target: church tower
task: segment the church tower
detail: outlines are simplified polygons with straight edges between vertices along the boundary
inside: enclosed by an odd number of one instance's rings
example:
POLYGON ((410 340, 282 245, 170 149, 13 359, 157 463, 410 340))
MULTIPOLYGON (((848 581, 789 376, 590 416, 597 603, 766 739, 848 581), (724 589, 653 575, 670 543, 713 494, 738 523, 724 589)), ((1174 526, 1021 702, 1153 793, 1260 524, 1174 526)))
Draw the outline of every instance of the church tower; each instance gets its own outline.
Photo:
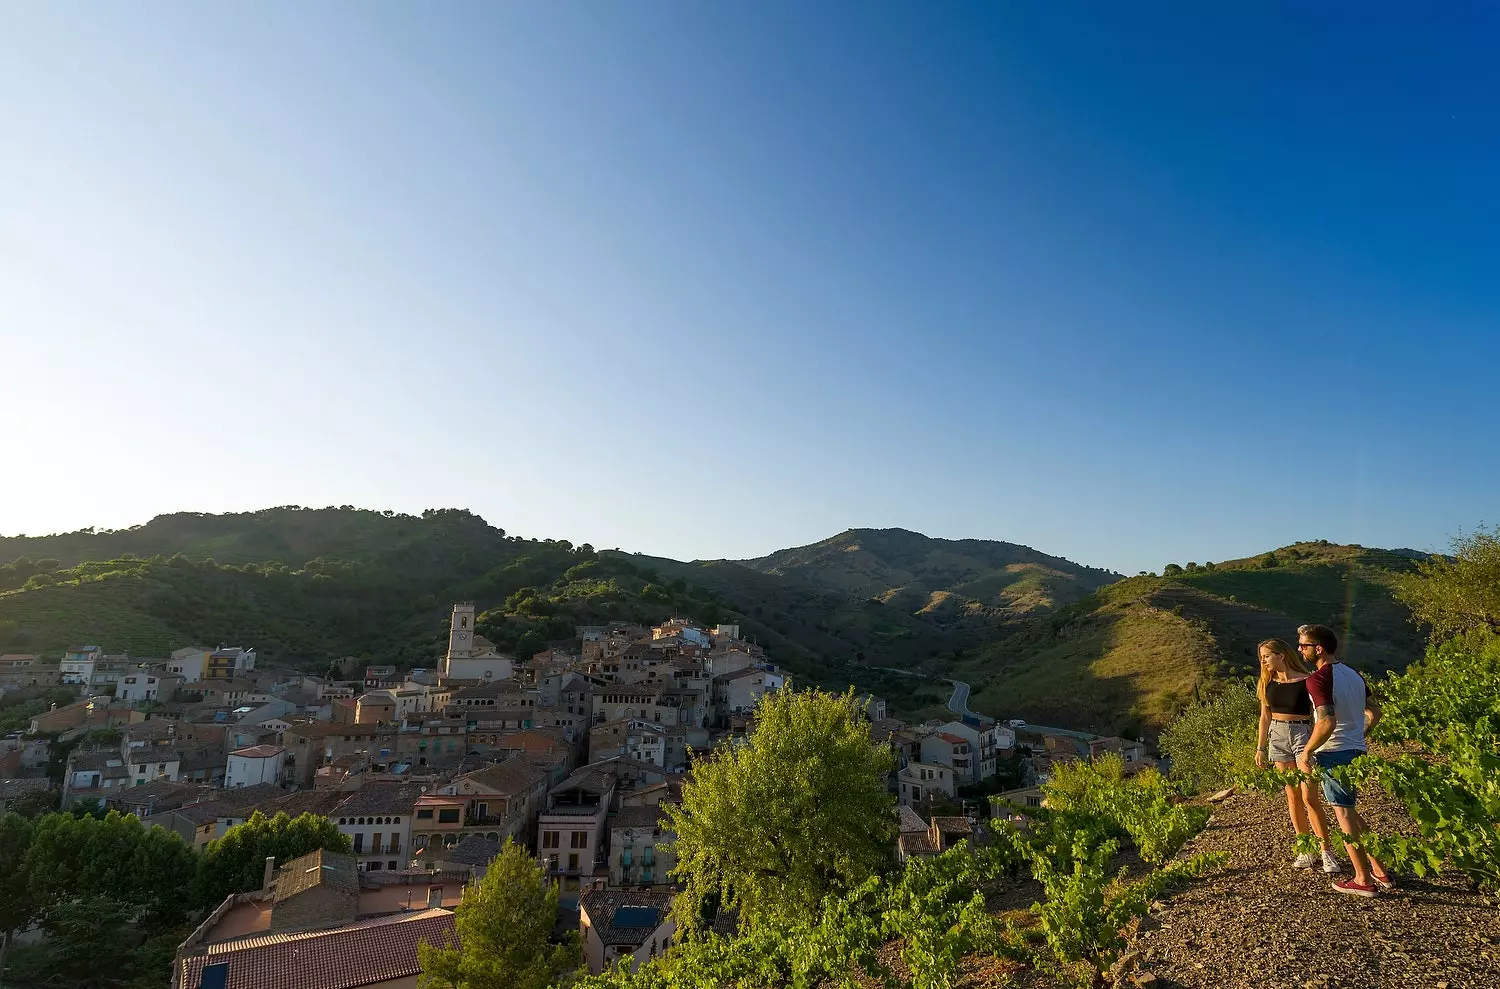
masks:
POLYGON ((452 661, 456 659, 466 659, 473 655, 475 605, 471 602, 459 602, 454 605, 451 622, 449 647, 443 670, 445 675, 449 674, 452 661))

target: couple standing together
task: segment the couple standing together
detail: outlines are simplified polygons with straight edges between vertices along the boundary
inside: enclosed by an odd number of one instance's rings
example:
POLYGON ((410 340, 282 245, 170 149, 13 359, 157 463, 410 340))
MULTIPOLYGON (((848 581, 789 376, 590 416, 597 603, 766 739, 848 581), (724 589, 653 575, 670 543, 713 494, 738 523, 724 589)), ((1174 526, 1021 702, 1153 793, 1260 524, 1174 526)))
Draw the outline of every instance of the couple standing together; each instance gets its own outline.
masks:
MULTIPOLYGON (((1356 789, 1336 781, 1327 770, 1347 766, 1366 751, 1365 733, 1381 716, 1361 674, 1337 660, 1338 637, 1326 625, 1301 625, 1295 649, 1281 639, 1269 639, 1259 644, 1260 676, 1258 690, 1261 705, 1256 758, 1257 767, 1265 769, 1268 762, 1281 769, 1321 775, 1321 799, 1332 806, 1341 832, 1351 840, 1366 830, 1356 808, 1356 789)), ((1322 869, 1326 874, 1337 874, 1341 867, 1330 846, 1328 826, 1317 791, 1309 780, 1286 788, 1290 818, 1298 836, 1312 832, 1321 844, 1322 869)), ((1333 888, 1340 893, 1365 897, 1374 897, 1378 889, 1392 890, 1394 883, 1381 863, 1354 845, 1346 845, 1354 876, 1333 881, 1333 888)), ((1314 868, 1318 858, 1303 852, 1292 863, 1299 868, 1314 868)))

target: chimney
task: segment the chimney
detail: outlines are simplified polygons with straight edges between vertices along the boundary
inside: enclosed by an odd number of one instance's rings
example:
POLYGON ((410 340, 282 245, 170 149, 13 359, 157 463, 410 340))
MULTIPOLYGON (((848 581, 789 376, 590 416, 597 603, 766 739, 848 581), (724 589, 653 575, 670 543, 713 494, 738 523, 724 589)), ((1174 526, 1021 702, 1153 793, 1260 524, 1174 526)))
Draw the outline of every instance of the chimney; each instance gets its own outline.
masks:
POLYGON ((275 856, 266 856, 263 875, 262 890, 268 892, 270 891, 274 878, 276 860, 275 856))

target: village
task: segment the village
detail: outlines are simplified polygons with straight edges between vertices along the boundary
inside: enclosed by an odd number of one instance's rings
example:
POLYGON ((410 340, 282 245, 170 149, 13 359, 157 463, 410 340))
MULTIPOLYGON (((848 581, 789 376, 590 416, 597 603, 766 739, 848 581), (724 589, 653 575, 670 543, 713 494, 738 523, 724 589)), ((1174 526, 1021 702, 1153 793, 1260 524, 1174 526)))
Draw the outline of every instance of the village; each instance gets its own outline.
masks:
MULTIPOLYGON (((677 617, 652 627, 622 622, 576 628, 573 643, 520 658, 503 653, 476 631, 473 603, 453 607, 448 647, 439 668, 404 670, 344 661, 317 675, 258 668, 254 648, 189 646, 155 662, 108 654, 95 645, 73 647, 55 662, 32 655, 0 656, 0 689, 76 688, 80 699, 36 715, 28 730, 0 739, 0 805, 55 786, 44 774, 55 745, 69 745, 58 800, 65 809, 89 802, 171 830, 199 851, 255 813, 322 816, 352 840, 352 854, 322 851, 287 864, 267 860, 261 890, 230 896, 181 945, 173 974, 179 986, 211 985, 211 970, 274 971, 319 957, 356 970, 354 985, 403 984, 416 976, 416 945, 450 933, 466 883, 481 876, 508 838, 532 851, 560 889, 560 925, 579 931, 588 969, 596 974, 623 956, 652 957, 672 942, 673 840, 660 808, 678 801, 694 761, 747 738, 759 699, 794 682, 732 624, 708 628, 677 617)), ((1138 741, 1034 730, 967 712, 914 725, 888 715, 886 700, 866 694, 856 700, 875 740, 890 746, 899 827, 892 858, 926 857, 984 830, 990 798, 1035 807, 1051 765, 1115 751, 1132 770, 1151 762, 1138 741)))

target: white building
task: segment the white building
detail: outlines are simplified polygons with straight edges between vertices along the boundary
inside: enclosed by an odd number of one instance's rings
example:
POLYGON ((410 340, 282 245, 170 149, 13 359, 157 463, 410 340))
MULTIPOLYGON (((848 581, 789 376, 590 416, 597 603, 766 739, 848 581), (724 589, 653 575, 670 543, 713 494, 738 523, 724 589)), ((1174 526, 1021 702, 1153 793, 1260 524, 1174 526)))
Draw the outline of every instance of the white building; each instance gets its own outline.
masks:
POLYGON ((416 801, 422 794, 423 788, 420 784, 392 782, 372 782, 363 786, 327 815, 342 833, 350 836, 359 869, 366 872, 394 871, 406 868, 412 853, 411 830, 416 801))
POLYGON ((171 700, 184 680, 181 674, 150 670, 139 669, 123 674, 117 684, 115 695, 116 699, 132 702, 138 702, 154 700, 164 701, 171 700))
POLYGON ((262 744, 233 751, 228 756, 224 788, 237 788, 262 783, 275 784, 279 782, 285 760, 285 751, 281 746, 262 744))
POLYGON ((509 679, 513 676, 514 658, 497 651, 493 644, 475 632, 475 605, 471 602, 461 602, 454 605, 450 626, 450 640, 448 652, 444 662, 443 675, 444 680, 472 680, 487 681, 509 679))
POLYGON ((200 646, 190 646, 174 650, 167 664, 167 671, 182 675, 186 683, 195 683, 204 679, 209 657, 211 650, 200 646))
POLYGON ((998 758, 1007 758, 1014 752, 1015 736, 1014 730, 989 719, 965 719, 947 722, 938 728, 939 732, 963 738, 969 743, 972 758, 970 765, 971 775, 964 777, 961 782, 980 782, 996 774, 998 758))
POLYGON ((181 753, 173 747, 157 745, 128 746, 124 752, 129 785, 138 785, 156 780, 164 780, 176 782, 181 780, 181 753))
POLYGON ((898 773, 898 806, 916 806, 940 797, 952 798, 956 791, 955 771, 950 767, 940 764, 911 761, 898 773))
POLYGON ((643 890, 599 889, 580 896, 580 933, 586 961, 591 974, 597 975, 626 956, 632 956, 631 968, 663 952, 671 944, 676 926, 671 917, 673 893, 643 890))
POLYGON ((61 683, 66 684, 91 685, 96 668, 102 657, 102 649, 96 645, 69 647, 60 663, 61 683))

